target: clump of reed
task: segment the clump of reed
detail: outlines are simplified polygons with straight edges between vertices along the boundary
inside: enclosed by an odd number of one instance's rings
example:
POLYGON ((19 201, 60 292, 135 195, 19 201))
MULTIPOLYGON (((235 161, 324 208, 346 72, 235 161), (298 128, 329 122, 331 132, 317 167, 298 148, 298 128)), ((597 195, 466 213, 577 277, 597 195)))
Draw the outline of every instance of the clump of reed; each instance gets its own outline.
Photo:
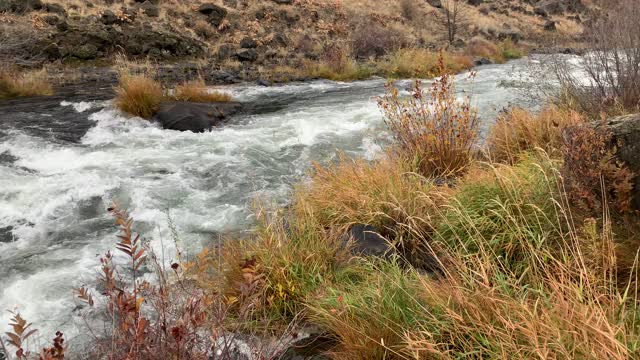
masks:
POLYGON ((0 99, 30 96, 48 96, 53 95, 53 87, 49 79, 48 72, 46 68, 40 70, 23 72, 11 71, 0 71, 0 99))
POLYGON ((211 91, 207 89, 205 82, 202 78, 199 78, 194 80, 184 82, 176 86, 172 98, 178 101, 197 102, 201 103, 214 102, 227 102, 232 101, 232 97, 229 94, 217 91, 211 91))

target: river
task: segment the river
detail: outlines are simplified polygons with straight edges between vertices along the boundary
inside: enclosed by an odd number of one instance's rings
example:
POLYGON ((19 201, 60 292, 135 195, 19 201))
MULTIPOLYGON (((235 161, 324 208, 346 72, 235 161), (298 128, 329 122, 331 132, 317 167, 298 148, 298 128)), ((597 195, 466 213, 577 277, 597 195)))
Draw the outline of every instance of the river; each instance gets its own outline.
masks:
MULTIPOLYGON (((240 101, 252 104, 256 111, 233 118, 230 123, 203 134, 185 133, 163 130, 153 123, 123 115, 101 96, 93 100, 91 88, 80 98, 57 99, 48 106, 32 106, 23 103, 12 113, 0 117, 0 311, 0 330, 6 330, 10 314, 4 309, 16 309, 47 337, 59 328, 72 338, 83 331, 80 320, 74 312, 73 288, 85 284, 92 288, 97 274, 99 255, 114 247, 116 231, 106 209, 113 200, 130 210, 146 240, 156 249, 164 249, 166 258, 174 256, 171 227, 177 231, 181 245, 191 254, 221 234, 248 231, 253 223, 251 205, 257 197, 286 204, 292 184, 300 180, 312 161, 329 162, 341 151, 353 157, 375 158, 387 136, 375 99, 384 93, 383 79, 350 83, 319 81, 266 87, 239 85, 222 88, 240 101)), ((468 81, 468 74, 457 75, 459 96, 471 95, 486 130, 500 109, 510 104, 532 105, 520 91, 537 79, 526 75, 530 60, 524 59, 503 64, 478 67, 475 79, 468 81)), ((411 84, 404 80, 398 86, 405 87, 411 84)))

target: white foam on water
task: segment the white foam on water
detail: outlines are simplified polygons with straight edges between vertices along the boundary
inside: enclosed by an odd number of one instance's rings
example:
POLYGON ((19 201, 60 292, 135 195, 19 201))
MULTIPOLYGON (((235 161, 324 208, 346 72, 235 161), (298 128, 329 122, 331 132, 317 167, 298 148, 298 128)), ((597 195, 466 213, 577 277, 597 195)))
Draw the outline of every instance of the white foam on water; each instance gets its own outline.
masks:
POLYGON ((86 101, 76 102, 62 101, 59 105, 65 107, 69 106, 73 107, 76 112, 81 113, 89 110, 95 108, 104 106, 108 102, 102 101, 86 101))

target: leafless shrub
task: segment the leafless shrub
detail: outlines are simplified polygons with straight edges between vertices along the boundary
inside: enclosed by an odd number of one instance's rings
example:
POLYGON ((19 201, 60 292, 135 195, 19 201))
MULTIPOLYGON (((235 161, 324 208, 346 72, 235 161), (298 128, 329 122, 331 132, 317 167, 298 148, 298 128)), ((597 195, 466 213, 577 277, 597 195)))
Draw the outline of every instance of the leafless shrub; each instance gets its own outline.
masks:
POLYGON ((449 44, 453 44, 460 31, 468 25, 468 9, 466 4, 461 0, 441 0, 442 10, 438 13, 436 20, 441 27, 446 33, 449 44))
POLYGON ((407 41, 405 36, 399 31, 392 28, 385 27, 379 24, 372 22, 368 22, 357 26, 353 36, 353 55, 357 58, 379 57, 392 52, 406 45, 407 41))
POLYGON ((640 106, 640 34, 637 30, 637 25, 640 21, 640 7, 637 0, 620 0, 603 4, 605 8, 600 15, 585 32, 591 51, 580 59, 578 68, 583 70, 584 74, 571 70, 571 65, 566 61, 560 61, 554 62, 555 73, 562 87, 561 100, 583 111, 597 114, 602 111, 611 112, 616 109, 623 112, 636 111, 640 106))

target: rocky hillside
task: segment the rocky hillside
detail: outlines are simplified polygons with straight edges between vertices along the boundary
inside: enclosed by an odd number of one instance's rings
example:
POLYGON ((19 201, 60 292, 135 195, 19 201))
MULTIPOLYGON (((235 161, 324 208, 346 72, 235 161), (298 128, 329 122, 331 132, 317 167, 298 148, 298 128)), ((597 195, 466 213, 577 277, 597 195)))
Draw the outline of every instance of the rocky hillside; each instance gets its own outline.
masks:
POLYGON ((218 0, 210 1, 188 0, 0 0, 0 53, 5 64, 33 66, 54 62, 69 63, 110 61, 116 53, 124 53, 130 57, 150 58, 161 63, 187 59, 199 60, 197 66, 258 73, 281 66, 298 67, 302 61, 317 60, 325 56, 332 47, 348 48, 353 58, 362 59, 382 56, 399 47, 438 49, 448 45, 462 49, 471 38, 480 37, 492 41, 510 39, 530 48, 541 48, 558 45, 571 46, 579 39, 583 22, 589 19, 588 3, 580 0, 466 0, 459 33, 450 45, 440 21, 444 0, 408 0, 386 1, 364 0, 218 0))

